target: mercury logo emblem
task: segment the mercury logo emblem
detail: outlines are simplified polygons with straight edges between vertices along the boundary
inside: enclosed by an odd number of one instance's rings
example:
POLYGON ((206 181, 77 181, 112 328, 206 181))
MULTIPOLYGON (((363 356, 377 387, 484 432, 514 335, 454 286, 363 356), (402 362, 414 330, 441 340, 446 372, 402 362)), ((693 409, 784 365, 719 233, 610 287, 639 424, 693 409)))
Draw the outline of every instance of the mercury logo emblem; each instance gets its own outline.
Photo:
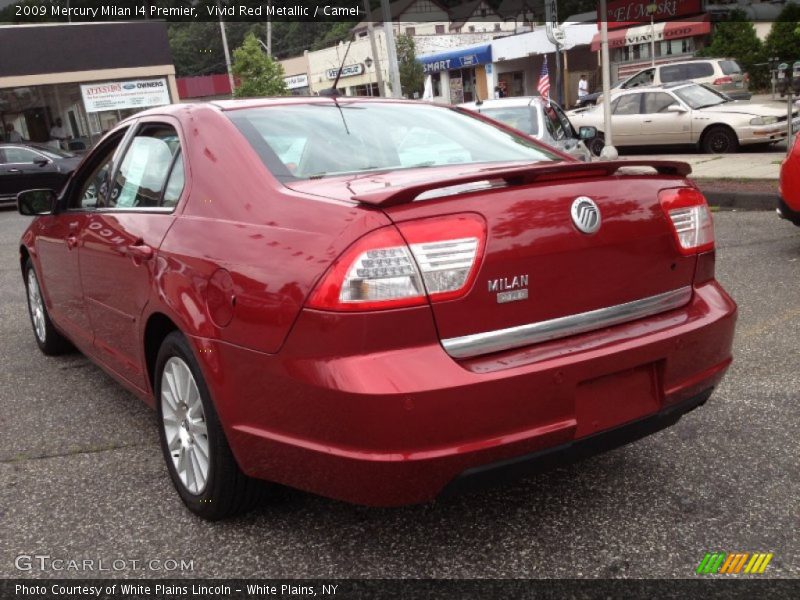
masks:
POLYGON ((574 200, 571 207, 571 213, 572 219, 576 227, 582 232, 588 234, 594 233, 600 228, 601 222, 601 216, 599 208, 593 200, 585 196, 581 196, 574 200))

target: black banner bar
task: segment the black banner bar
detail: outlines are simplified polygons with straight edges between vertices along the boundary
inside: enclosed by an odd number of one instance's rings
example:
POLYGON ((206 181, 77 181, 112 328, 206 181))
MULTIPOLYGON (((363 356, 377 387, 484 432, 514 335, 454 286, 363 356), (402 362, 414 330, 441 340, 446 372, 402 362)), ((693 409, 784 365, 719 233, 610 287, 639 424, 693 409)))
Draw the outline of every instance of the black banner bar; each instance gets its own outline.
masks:
POLYGON ((608 600, 644 598, 661 599, 701 598, 705 600, 729 600, 761 598, 778 599, 800 597, 800 580, 698 576, 698 579, 658 580, 619 579, 613 580, 396 580, 385 579, 363 580, 343 579, 319 580, 315 579, 297 580, 131 580, 117 579, 73 580, 21 579, 0 581, 0 599, 81 600, 155 600, 166 599, 225 600, 275 598, 299 600, 309 598, 344 600, 390 600, 547 599, 571 598, 608 600))

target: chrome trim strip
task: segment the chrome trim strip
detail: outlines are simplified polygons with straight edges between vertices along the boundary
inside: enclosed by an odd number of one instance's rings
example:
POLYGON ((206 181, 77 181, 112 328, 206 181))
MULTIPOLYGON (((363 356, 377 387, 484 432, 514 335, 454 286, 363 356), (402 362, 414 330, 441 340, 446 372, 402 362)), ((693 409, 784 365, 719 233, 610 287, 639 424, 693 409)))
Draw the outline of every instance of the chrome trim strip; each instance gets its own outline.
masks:
POLYGON ((692 295, 692 288, 688 286, 675 290, 638 300, 569 316, 492 331, 441 340, 446 353, 455 358, 467 358, 515 348, 587 332, 650 316, 683 306, 688 303, 692 295))

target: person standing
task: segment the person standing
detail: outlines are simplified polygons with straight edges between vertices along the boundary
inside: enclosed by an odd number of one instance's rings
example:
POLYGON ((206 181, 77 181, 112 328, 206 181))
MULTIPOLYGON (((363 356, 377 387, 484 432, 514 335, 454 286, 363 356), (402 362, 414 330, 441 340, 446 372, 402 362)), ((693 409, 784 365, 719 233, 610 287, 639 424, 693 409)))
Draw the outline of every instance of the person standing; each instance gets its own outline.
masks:
POLYGON ((585 74, 582 74, 579 81, 578 86, 578 102, 589 93, 588 88, 588 82, 585 74))
POLYGON ((5 137, 7 142, 12 143, 20 143, 23 139, 20 133, 16 131, 15 127, 13 123, 7 123, 5 127, 5 137))
POLYGON ((51 128, 49 133, 51 142, 55 147, 61 147, 62 142, 66 141, 68 138, 67 132, 63 126, 62 118, 57 118, 54 125, 51 128))

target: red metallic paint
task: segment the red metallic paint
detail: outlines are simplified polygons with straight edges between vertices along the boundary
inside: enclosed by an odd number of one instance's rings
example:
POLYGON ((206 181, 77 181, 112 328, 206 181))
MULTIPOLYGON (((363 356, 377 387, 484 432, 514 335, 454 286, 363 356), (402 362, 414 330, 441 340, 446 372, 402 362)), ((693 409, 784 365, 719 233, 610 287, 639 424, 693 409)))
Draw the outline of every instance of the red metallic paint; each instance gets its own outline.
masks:
POLYGON ((797 134, 794 138, 792 149, 782 163, 780 172, 779 193, 786 205, 800 217, 800 142, 797 134))
MULTIPOLYGON (((144 351, 148 320, 167 318, 187 336, 199 362, 236 460, 245 473, 333 497, 373 505, 397 505, 428 500, 465 469, 557 445, 685 399, 718 383, 729 363, 737 307, 713 278, 713 254, 682 256, 657 199, 659 190, 688 184, 681 177, 661 175, 588 176, 485 191, 384 208, 354 202, 343 178, 310 181, 286 188, 273 177, 221 109, 295 102, 332 102, 323 98, 160 107, 133 119, 167 120, 177 126, 184 151, 187 184, 174 214, 72 211, 35 219, 21 240, 40 274, 48 308, 56 325, 98 364, 152 405, 152 384, 144 351), (378 229, 457 213, 479 213, 487 223, 486 249, 471 291, 458 299, 384 311, 333 312, 303 306, 331 264, 357 240, 378 229), (613 305, 688 285, 695 287, 690 303, 679 309, 602 330, 458 362, 444 352, 439 338, 512 326, 613 305), (530 274, 530 301, 499 306, 485 288, 487 280, 522 273, 530 274), (568 217, 571 200, 588 192, 602 208, 604 226, 592 237, 577 232, 568 217), (125 248, 142 243, 155 249, 151 260, 125 252, 125 248), (69 224, 77 219, 77 245, 68 251, 69 224), (619 402, 624 389, 626 406, 603 409, 619 402)), ((401 186, 415 179, 442 176, 442 168, 419 173, 388 173, 368 178, 372 186, 401 186)))

